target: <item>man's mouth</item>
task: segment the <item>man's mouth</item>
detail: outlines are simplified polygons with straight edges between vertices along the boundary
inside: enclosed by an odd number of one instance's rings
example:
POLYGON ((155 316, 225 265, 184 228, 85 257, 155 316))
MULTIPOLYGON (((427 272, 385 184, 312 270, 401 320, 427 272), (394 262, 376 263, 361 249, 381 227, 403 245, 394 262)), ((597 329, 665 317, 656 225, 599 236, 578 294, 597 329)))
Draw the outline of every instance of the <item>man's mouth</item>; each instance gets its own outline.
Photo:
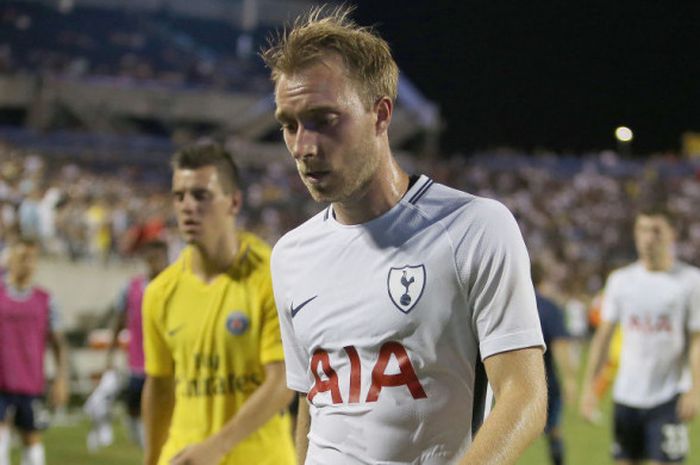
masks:
POLYGON ((312 182, 316 183, 321 181, 327 177, 331 172, 327 170, 311 170, 306 172, 305 171, 304 176, 312 182))

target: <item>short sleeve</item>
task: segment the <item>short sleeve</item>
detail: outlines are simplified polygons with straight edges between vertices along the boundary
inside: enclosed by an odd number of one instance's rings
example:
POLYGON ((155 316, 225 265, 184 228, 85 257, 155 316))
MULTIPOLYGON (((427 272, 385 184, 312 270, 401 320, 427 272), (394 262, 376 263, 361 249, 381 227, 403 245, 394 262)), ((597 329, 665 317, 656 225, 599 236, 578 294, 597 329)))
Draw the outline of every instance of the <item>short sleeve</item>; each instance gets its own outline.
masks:
POLYGON ((49 328, 51 332, 61 332, 63 329, 63 323, 60 312, 57 305, 55 300, 53 297, 49 297, 49 304, 48 302, 49 310, 49 328))
POLYGON ((613 272, 608 278, 603 291, 603 296, 601 306, 601 320, 613 323, 619 322, 620 318, 620 307, 618 303, 617 293, 618 291, 618 285, 617 272, 613 272))
POLYGON ((478 204, 470 207, 463 213, 467 230, 457 237, 455 258, 460 280, 467 295, 467 304, 471 314, 473 330, 477 333, 482 360, 499 352, 545 346, 536 305, 535 294, 530 275, 530 261, 521 233, 513 216, 501 203, 486 199, 478 199, 478 204))
POLYGON ((295 334, 290 310, 290 304, 285 297, 288 293, 284 279, 284 273, 280 264, 277 249, 273 250, 271 268, 275 301, 279 318, 282 341, 284 350, 287 384, 289 388, 298 392, 306 393, 310 390, 311 382, 308 368, 309 356, 307 352, 299 341, 295 334))
POLYGON ((150 285, 145 288, 142 308, 144 352, 145 360, 145 372, 150 376, 159 377, 172 376, 174 372, 174 361, 164 338, 165 333, 162 324, 161 315, 163 303, 162 298, 156 287, 150 285))
POLYGON ((275 305, 271 283, 269 274, 266 275, 265 283, 262 287, 262 323, 260 361, 263 365, 284 360, 284 355, 277 311, 275 305))

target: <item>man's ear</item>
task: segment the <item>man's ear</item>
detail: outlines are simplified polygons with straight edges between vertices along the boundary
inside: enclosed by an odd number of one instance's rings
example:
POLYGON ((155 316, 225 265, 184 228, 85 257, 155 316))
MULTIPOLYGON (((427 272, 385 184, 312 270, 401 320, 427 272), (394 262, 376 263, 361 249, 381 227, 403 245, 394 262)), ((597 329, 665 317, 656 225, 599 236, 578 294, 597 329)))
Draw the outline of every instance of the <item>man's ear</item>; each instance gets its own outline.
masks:
POLYGON ((375 126, 377 135, 378 134, 386 133, 391 122, 393 111, 393 103, 391 99, 387 97, 381 97, 375 104, 374 109, 377 116, 375 126))
POLYGON ((231 213, 235 216, 241 211, 242 207, 243 200, 242 193, 237 187, 231 194, 231 202, 230 209, 231 213))

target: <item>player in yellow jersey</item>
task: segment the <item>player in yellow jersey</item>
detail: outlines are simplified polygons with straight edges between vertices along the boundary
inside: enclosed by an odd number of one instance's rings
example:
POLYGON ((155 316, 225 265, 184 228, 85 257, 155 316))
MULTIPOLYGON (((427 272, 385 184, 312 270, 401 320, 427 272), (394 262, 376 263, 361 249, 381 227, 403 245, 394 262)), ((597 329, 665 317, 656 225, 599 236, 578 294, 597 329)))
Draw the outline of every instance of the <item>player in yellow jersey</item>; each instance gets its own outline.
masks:
POLYGON ((286 389, 282 347, 269 270, 270 248, 254 235, 236 229, 235 221, 242 203, 238 173, 232 158, 220 145, 210 143, 192 145, 176 153, 173 158, 172 192, 179 230, 188 244, 177 260, 148 285, 144 295, 143 316, 146 379, 142 404, 146 436, 145 465, 289 465, 295 462, 288 415, 285 411, 293 395, 286 389))

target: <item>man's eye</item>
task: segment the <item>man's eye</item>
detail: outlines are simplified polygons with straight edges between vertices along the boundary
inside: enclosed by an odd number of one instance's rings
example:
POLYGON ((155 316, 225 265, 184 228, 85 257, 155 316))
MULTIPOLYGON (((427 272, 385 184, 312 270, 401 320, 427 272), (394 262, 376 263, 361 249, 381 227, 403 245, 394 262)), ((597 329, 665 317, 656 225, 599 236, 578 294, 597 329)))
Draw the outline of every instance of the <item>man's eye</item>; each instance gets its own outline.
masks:
POLYGON ((198 201, 203 201, 208 199, 209 197, 209 193, 205 191, 198 191, 193 193, 193 197, 198 201))
POLYGON ((295 132, 296 130, 296 125, 295 125, 291 123, 282 123, 280 126, 280 130, 283 132, 295 132))
POLYGON ((336 122, 337 118, 336 116, 332 115, 327 115, 322 117, 321 117, 316 120, 315 123, 319 128, 327 127, 332 125, 336 122))

